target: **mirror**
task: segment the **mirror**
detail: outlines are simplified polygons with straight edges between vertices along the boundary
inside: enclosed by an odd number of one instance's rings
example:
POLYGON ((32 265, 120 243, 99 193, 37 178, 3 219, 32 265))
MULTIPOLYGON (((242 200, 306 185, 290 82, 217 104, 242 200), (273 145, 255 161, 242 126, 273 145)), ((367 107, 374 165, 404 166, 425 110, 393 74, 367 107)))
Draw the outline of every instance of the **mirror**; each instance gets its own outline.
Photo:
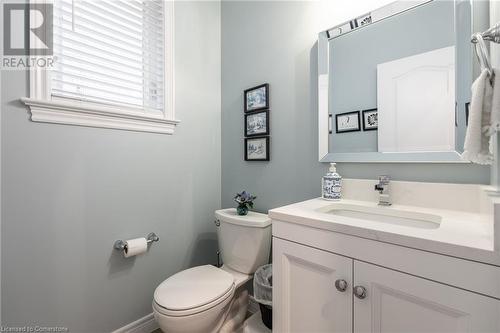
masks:
POLYGON ((461 162, 460 155, 463 150, 471 85, 474 77, 472 45, 469 41, 473 31, 472 13, 472 1, 459 0, 453 1, 428 0, 424 1, 398 1, 320 33, 318 42, 319 62, 319 113, 320 161, 327 162, 461 162))

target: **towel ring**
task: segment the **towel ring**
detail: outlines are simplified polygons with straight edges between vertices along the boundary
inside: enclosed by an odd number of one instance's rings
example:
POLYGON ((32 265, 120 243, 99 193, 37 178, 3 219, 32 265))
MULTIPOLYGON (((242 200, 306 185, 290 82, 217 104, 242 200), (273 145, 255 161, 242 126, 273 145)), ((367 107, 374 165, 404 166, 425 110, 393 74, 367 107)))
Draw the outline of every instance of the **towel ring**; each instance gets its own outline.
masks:
POLYGON ((495 72, 492 68, 490 60, 488 56, 488 49, 486 48, 485 41, 490 41, 496 43, 500 43, 500 21, 492 27, 485 31, 481 33, 477 33, 473 34, 471 38, 471 42, 475 44, 474 47, 474 51, 479 61, 482 70, 487 70, 490 81, 492 85, 494 81, 495 72))
POLYGON ((481 70, 486 70, 489 78, 490 83, 493 84, 494 80, 494 76, 495 74, 492 68, 488 55, 488 51, 485 44, 482 34, 478 33, 473 35, 474 50, 480 64, 481 70))
POLYGON ((482 70, 487 70, 487 71, 491 81, 492 80, 493 74, 493 72, 490 61, 488 57, 487 52, 488 52, 482 36, 480 33, 474 35, 474 50, 480 64, 482 70))
MULTIPOLYGON (((491 41, 495 43, 500 43, 500 22, 497 23, 497 24, 485 31, 481 33, 479 33, 483 39, 483 40, 487 41, 491 41)), ((476 37, 477 33, 472 36, 471 42, 474 43, 476 42, 476 37)))

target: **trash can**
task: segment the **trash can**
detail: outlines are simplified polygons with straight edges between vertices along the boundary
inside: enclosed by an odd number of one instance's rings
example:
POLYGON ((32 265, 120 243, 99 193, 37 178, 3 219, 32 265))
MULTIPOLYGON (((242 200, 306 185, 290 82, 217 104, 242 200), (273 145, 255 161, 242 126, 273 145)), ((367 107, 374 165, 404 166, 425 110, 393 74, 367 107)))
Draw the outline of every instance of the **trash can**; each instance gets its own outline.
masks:
POLYGON ((254 299, 258 302, 260 307, 262 320, 266 327, 272 330, 272 264, 260 266, 254 274, 254 279, 253 283, 254 289, 254 299))

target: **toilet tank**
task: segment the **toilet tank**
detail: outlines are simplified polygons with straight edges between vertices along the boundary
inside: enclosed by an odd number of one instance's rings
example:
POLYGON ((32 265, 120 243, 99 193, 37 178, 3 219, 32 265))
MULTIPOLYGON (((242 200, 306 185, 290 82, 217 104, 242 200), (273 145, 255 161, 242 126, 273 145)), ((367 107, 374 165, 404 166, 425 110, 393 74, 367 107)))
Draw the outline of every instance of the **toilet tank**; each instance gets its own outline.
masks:
POLYGON ((232 269, 245 274, 252 274, 261 266, 269 262, 272 232, 271 231, 271 221, 267 215, 249 211, 247 215, 243 216, 237 215, 235 207, 229 209, 217 210, 215 214, 217 229, 218 243, 224 265, 232 269))

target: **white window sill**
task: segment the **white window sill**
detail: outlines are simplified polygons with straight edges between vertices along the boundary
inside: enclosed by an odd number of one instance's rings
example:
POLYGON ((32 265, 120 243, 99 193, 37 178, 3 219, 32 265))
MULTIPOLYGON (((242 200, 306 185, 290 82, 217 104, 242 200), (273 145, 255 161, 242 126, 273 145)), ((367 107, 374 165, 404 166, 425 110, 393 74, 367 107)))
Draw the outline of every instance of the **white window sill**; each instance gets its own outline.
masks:
POLYGON ((22 102, 29 107, 32 121, 38 122, 73 125, 126 130, 144 132, 148 132, 166 134, 173 134, 176 126, 181 121, 166 119, 164 116, 146 115, 136 112, 125 111, 117 107, 113 107, 94 105, 82 102, 45 100, 29 98, 21 98, 22 102))

